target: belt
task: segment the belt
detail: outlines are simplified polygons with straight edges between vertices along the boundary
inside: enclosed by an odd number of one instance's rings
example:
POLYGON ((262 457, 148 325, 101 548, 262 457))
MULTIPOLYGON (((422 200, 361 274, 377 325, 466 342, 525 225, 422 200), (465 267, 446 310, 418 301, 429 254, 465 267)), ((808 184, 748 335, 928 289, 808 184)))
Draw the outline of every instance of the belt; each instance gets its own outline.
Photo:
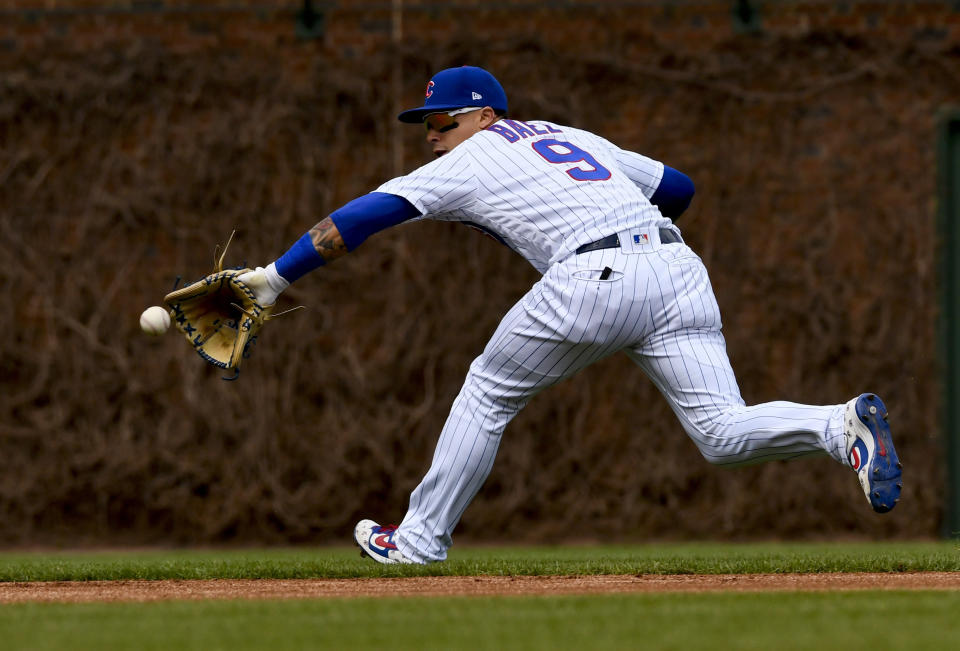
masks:
MULTIPOLYGON (((620 247, 620 241, 617 234, 614 234, 581 246, 576 250, 576 254, 580 254, 596 250, 620 247)), ((683 241, 680 236, 670 229, 661 228, 659 231, 660 240, 662 244, 679 243, 683 241)))

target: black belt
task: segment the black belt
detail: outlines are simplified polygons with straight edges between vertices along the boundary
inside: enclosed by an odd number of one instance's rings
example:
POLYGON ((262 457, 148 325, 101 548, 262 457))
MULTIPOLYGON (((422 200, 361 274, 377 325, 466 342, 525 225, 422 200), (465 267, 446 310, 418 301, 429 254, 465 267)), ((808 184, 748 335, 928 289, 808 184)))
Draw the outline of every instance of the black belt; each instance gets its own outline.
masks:
MULTIPOLYGON (((580 254, 596 250, 620 247, 620 241, 617 234, 614 234, 581 246, 576 250, 576 254, 580 254)), ((682 238, 673 230, 661 228, 659 231, 660 240, 662 244, 677 243, 682 243, 682 238)))

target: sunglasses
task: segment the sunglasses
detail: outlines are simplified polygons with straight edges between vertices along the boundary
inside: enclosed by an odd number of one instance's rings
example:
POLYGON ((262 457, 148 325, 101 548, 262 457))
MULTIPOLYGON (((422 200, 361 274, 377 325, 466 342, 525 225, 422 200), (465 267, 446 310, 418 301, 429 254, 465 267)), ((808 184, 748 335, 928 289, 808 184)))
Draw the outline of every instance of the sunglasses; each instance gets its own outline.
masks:
POLYGON ((435 113, 427 115, 424 119, 424 124, 427 131, 434 130, 440 133, 444 133, 452 130, 458 127, 460 123, 455 120, 455 116, 483 109, 480 107, 469 107, 445 112, 435 113))

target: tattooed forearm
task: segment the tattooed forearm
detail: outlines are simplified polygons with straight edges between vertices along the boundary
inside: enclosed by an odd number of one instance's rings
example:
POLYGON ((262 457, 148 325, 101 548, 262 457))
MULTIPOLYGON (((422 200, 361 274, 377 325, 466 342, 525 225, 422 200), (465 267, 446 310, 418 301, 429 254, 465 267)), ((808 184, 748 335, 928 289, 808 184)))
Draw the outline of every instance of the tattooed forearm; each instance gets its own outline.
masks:
POLYGON ((345 244, 336 226, 328 216, 309 230, 313 245, 317 252, 323 257, 325 261, 329 262, 344 255, 348 252, 345 244))

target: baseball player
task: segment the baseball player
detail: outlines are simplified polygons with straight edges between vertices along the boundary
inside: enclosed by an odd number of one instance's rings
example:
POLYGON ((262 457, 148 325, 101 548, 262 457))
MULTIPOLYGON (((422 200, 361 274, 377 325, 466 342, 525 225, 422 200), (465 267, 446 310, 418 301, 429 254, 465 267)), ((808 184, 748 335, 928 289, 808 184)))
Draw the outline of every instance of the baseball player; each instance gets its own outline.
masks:
POLYGON ((895 507, 901 492, 901 466, 893 446, 885 405, 877 395, 865 393, 843 404, 812 406, 782 401, 745 406, 727 355, 718 306, 705 267, 672 221, 688 207, 695 190, 690 178, 660 162, 619 147, 588 131, 540 120, 509 119, 506 93, 491 73, 473 66, 441 70, 428 82, 424 105, 399 114, 401 122, 423 124, 435 160, 337 209, 307 232, 282 257, 239 278, 253 287, 261 304, 268 305, 295 279, 356 249, 369 235, 399 223, 427 219, 464 222, 485 231, 527 259, 543 276, 505 315, 481 354, 474 360, 442 430, 430 468, 411 496, 408 511, 398 527, 362 519, 353 532, 362 552, 380 563, 426 563, 446 560, 454 528, 490 472, 505 426, 536 394, 602 358, 622 350, 654 381, 707 462, 729 466, 823 454, 854 470, 873 510, 883 513, 895 507))

